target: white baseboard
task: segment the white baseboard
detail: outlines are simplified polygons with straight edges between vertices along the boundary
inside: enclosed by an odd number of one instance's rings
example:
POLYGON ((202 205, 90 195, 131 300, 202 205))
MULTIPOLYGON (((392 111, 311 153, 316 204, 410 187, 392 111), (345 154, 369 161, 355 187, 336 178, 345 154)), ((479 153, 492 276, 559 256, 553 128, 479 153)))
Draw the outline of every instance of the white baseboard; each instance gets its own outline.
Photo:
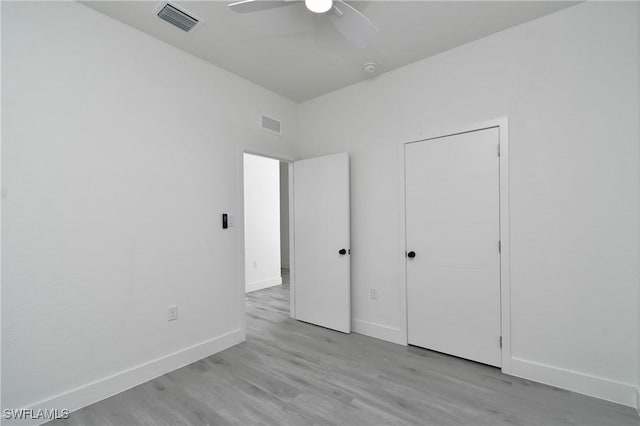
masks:
POLYGON ((367 321, 356 319, 352 319, 351 325, 353 332, 364 335, 376 338, 390 342, 404 345, 405 344, 402 331, 398 328, 391 327, 384 325, 367 321))
POLYGON ((528 379, 538 382, 584 394, 628 406, 636 407, 636 394, 637 390, 634 384, 621 382, 566 369, 551 366, 535 362, 517 358, 511 358, 511 375, 528 379))
POLYGON ((246 293, 252 292, 274 286, 281 285, 282 283, 282 276, 276 277, 265 280, 248 283, 246 285, 246 293))
MULTIPOLYGON (((244 341, 245 336, 241 328, 219 336, 145 363, 93 382, 78 387, 30 405, 27 409, 67 409, 72 412, 102 400, 189 364, 219 352, 244 341)), ((22 420, 12 423, 21 426, 40 424, 44 421, 31 421, 22 420)), ((2 424, 6 425, 13 424, 5 419, 2 424)))

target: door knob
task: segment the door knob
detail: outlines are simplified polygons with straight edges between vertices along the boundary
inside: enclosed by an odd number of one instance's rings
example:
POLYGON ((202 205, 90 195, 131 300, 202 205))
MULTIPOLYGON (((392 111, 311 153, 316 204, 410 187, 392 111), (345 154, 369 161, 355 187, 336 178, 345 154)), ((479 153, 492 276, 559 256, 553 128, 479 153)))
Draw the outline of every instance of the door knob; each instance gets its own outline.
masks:
POLYGON ((414 251, 410 251, 407 253, 407 257, 411 258, 415 258, 416 257, 416 253, 414 251))
POLYGON ((344 249, 340 249, 339 252, 340 255, 345 255, 347 252, 347 250, 343 248, 344 249))

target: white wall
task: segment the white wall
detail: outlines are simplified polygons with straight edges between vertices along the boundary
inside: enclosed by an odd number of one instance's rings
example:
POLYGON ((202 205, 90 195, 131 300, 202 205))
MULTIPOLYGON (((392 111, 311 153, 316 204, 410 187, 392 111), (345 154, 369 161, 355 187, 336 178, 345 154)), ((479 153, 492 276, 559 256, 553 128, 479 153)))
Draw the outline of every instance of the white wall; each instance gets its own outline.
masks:
POLYGON ((220 213, 239 214, 242 208, 240 169, 242 149, 267 149, 285 156, 293 155, 294 133, 280 138, 257 129, 258 113, 264 112, 282 119, 284 129, 296 128, 296 104, 75 2, 17 3, 2 3, 2 155, 2 250, 2 407, 44 406, 73 409, 242 341, 243 308, 241 225, 223 231, 220 213), (167 322, 167 305, 179 304, 179 320, 167 322))
POLYGON ((280 162, 280 225, 281 259, 281 264, 282 268, 290 268, 289 253, 290 252, 289 245, 289 174, 288 172, 289 164, 285 162, 280 162))
MULTIPOLYGON (((241 270, 240 225, 223 232, 219 214, 241 210, 239 164, 242 148, 290 157, 295 154, 295 133, 281 139, 256 129, 258 111, 282 118, 285 129, 296 129, 297 105, 76 3, 2 3, 2 194, 2 371, 3 407, 39 406, 76 408, 240 341, 241 270), (166 322, 167 304, 180 304, 180 320, 166 322)), ((303 157, 347 150, 351 153, 354 329, 381 336, 400 336, 399 256, 404 246, 397 224, 400 213, 397 144, 434 129, 508 115, 510 119, 512 306, 514 373, 629 404, 639 376, 638 271, 638 37, 637 4, 585 3, 300 105, 303 157), (379 288, 378 301, 368 299, 369 286, 379 288)))
POLYGON ((244 181, 245 255, 245 280, 247 292, 282 284, 280 261, 280 173, 279 160, 244 153, 244 181))
POLYGON ((509 116, 510 141, 512 373, 631 405, 638 376, 638 164, 638 28, 636 3, 605 3, 590 1, 301 104, 300 112, 301 154, 303 158, 343 151, 350 152, 352 184, 352 298, 354 331, 402 342, 400 260, 405 246, 398 226, 400 215, 399 143, 418 139, 433 130, 509 116), (369 287, 378 287, 379 300, 369 299, 369 287))

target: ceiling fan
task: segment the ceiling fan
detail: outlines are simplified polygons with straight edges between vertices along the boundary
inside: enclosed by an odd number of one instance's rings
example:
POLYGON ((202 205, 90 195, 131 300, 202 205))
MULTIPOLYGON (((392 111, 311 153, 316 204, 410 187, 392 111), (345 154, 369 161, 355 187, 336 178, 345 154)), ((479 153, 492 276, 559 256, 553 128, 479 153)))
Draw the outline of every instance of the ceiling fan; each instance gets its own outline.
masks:
MULTIPOLYGON (((378 27, 364 15, 356 9, 341 0, 304 0, 304 4, 308 10, 314 13, 323 14, 329 18, 337 30, 352 44, 357 47, 362 49, 368 46, 379 32, 378 27)), ((302 4, 302 1, 296 0, 276 0, 272 1, 254 0, 243 0, 227 5, 232 11, 239 13, 248 13, 297 4, 302 4)))

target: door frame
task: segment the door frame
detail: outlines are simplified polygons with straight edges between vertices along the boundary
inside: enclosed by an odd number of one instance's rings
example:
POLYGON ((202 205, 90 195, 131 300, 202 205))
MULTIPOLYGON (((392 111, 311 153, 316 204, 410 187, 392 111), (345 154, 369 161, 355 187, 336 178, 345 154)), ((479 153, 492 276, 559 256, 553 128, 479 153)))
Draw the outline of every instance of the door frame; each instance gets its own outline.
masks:
POLYGON ((510 261, 509 173, 508 162, 508 116, 478 123, 463 125, 421 133, 419 139, 402 142, 399 147, 400 181, 401 182, 400 211, 401 248, 399 261, 401 274, 401 321, 402 341, 408 346, 408 311, 407 288, 406 259, 405 254, 407 249, 406 242, 406 197, 405 146, 410 143, 421 142, 459 134, 494 128, 498 128, 500 149, 499 164, 499 224, 501 246, 500 261, 500 297, 501 307, 500 317, 502 341, 501 356, 501 371, 509 375, 511 371, 511 328, 510 261))
POLYGON ((259 149, 242 147, 238 150, 237 159, 238 181, 237 192, 239 196, 236 207, 237 215, 234 226, 238 229, 237 238, 237 246, 239 249, 238 264, 236 265, 238 276, 240 277, 238 286, 240 303, 239 311, 240 315, 240 326, 243 342, 246 338, 246 305, 245 301, 246 289, 245 262, 244 195, 244 154, 249 154, 272 159, 288 163, 289 230, 289 267, 290 275, 289 279, 290 295, 290 317, 295 319, 295 255, 294 222, 293 183, 294 179, 293 174, 293 162, 296 161, 295 156, 264 149, 259 149))

